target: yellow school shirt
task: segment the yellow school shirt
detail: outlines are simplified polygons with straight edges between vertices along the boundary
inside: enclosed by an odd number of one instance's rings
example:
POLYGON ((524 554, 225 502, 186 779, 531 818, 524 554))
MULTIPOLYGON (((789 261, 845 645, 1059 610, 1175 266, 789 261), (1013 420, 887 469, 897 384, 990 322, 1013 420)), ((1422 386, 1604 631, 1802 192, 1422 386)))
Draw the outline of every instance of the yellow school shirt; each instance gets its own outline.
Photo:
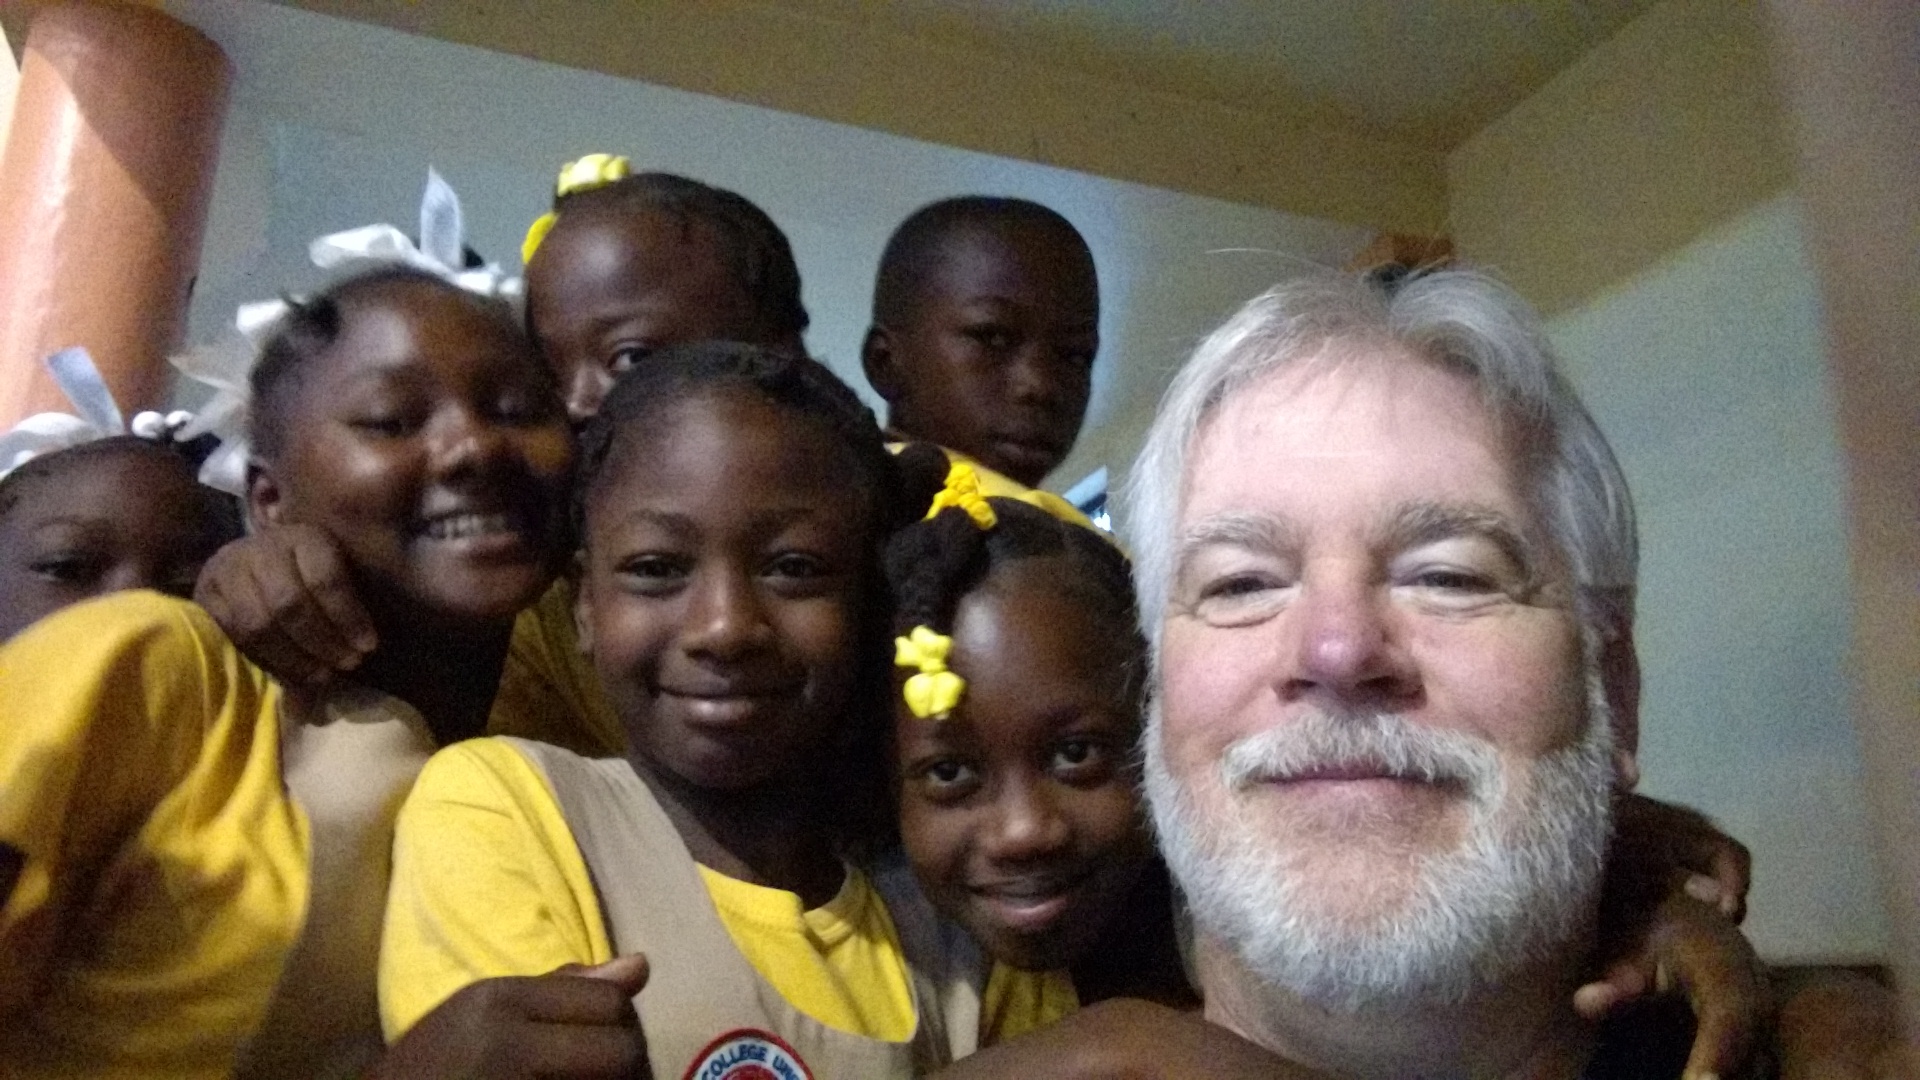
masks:
POLYGON ((1070 975, 1067 971, 1027 972, 994 961, 982 995, 979 1046, 987 1047, 1055 1023, 1078 1009, 1080 1003, 1070 975))
MULTIPOLYGON (((1109 534, 1099 529, 1079 510, 1062 497, 1042 489, 1030 488, 988 467, 967 455, 947 447, 940 447, 951 462, 964 463, 973 467, 982 494, 988 497, 1001 497, 1017 499, 1027 502, 1066 522, 1084 527, 1110 539, 1109 534)), ((888 441, 888 449, 896 455, 907 445, 907 441, 888 441)))
POLYGON ((580 648, 573 613, 576 591, 571 582, 562 577, 516 619, 502 676, 489 719, 488 734, 513 735, 564 747, 588 756, 616 756, 625 752, 624 727, 607 699, 592 665, 580 648))
POLYGON ((258 1025, 304 920, 309 888, 308 824, 281 787, 277 684, 245 661, 200 608, 150 592, 124 592, 66 609, 40 622, 0 648, 0 841, 24 852, 25 864, 14 893, 0 911, 0 1058, 7 1076, 186 1078, 227 1076, 241 1041, 258 1025))
MULTIPOLYGON (((503 740, 478 739, 445 748, 427 764, 399 816, 380 968, 381 1017, 390 1042, 460 988, 484 978, 547 973, 565 964, 598 964, 613 958, 591 877, 554 796, 538 767, 503 740)), ((904 1042, 914 1033, 915 1019, 905 964, 890 917, 863 873, 851 871, 841 893, 825 907, 804 912, 796 895, 730 879, 703 869, 703 877, 729 935, 760 974, 793 1006, 829 1027, 883 1041, 904 1042)))

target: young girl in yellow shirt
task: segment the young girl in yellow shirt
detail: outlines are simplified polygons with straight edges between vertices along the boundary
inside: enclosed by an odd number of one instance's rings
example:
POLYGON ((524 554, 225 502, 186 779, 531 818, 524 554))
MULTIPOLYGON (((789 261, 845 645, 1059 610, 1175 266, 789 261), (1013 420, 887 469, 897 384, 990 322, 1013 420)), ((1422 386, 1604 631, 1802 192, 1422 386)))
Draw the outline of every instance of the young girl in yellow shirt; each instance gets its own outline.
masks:
POLYGON ((349 1075, 381 1053, 373 975, 393 810, 432 748, 478 733, 485 721, 515 615, 550 585, 563 554, 571 439, 555 387, 507 308, 420 269, 386 268, 352 278, 291 309, 254 368, 248 504, 256 521, 306 523, 328 534, 345 554, 382 641, 348 684, 321 695, 289 691, 246 660, 196 606, 148 592, 124 593, 72 607, 27 630, 0 653, 0 845, 19 859, 17 879, 0 896, 0 1055, 9 1077, 184 1077, 349 1075))

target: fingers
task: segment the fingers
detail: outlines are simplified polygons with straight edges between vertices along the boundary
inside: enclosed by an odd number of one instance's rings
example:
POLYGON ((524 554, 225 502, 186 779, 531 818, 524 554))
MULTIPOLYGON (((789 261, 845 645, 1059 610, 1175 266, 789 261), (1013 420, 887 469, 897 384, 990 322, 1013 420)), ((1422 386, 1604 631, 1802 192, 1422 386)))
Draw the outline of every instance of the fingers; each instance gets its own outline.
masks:
POLYGON ((1598 980, 1581 986, 1574 994, 1574 1005, 1580 1016, 1591 1021, 1601 1021, 1616 1007, 1644 996, 1652 985, 1655 975, 1653 968, 1657 966, 1647 954, 1612 964, 1598 980))
POLYGON ((518 1013, 530 1020, 556 1024, 587 1025, 637 1026, 638 1021, 631 997, 623 985, 607 979, 587 976, 581 968, 578 972, 558 972, 547 976, 513 980, 512 996, 518 1013))
POLYGON ((639 993, 647 983, 650 972, 649 964, 644 954, 635 953, 620 957, 602 964, 579 969, 577 974, 583 977, 607 981, 620 988, 629 997, 639 993))
POLYGON ((1722 893, 1718 908, 1737 924, 1742 923, 1746 912, 1746 897, 1751 885, 1751 851, 1738 840, 1716 831, 1713 838, 1719 841, 1710 860, 1712 875, 1718 884, 1722 893))
POLYGON ((194 596, 249 659, 283 681, 295 685, 316 685, 358 665, 375 641, 370 621, 353 591, 350 576, 332 541, 317 530, 301 526, 276 526, 226 546, 204 566, 194 596))
POLYGON ((331 542, 312 537, 306 537, 295 543, 292 553, 300 578, 317 611, 344 646, 352 652, 351 663, 355 664, 378 645, 377 634, 366 611, 352 587, 350 574, 336 547, 331 542))
POLYGON ((1686 994, 1696 1016, 1696 1033, 1686 1075, 1690 1078, 1730 1075, 1744 1066, 1771 1011, 1765 969, 1744 937, 1721 910, 1678 898, 1663 905, 1653 933, 1659 965, 1686 994))
POLYGON ((516 1033, 512 1052, 518 1061, 525 1064, 527 1075, 570 1080, 623 1080, 648 1074, 645 1039, 637 1024, 630 1027, 583 1027, 570 1024, 538 1023, 528 1025, 516 1033))

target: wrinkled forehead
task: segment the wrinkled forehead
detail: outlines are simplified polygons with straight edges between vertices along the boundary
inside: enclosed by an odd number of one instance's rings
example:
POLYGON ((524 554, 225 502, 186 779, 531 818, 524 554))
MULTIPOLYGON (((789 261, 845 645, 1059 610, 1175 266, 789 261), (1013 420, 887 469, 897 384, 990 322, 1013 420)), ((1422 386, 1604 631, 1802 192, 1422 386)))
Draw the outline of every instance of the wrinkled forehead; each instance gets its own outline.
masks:
POLYGON ((1311 482, 1327 485, 1341 479, 1441 483, 1473 482, 1516 494, 1519 470, 1501 422, 1474 379, 1391 342, 1335 341, 1229 389, 1203 417, 1188 447, 1182 484, 1181 515, 1218 497, 1222 487, 1245 494, 1271 487, 1311 482))

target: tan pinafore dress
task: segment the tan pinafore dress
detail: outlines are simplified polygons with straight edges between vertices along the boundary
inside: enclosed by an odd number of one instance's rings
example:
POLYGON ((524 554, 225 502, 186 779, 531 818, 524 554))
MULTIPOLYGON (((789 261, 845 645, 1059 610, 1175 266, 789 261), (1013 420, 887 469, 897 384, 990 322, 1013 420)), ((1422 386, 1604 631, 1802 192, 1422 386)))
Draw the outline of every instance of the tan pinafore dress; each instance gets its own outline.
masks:
POLYGON ((357 1076, 384 1052, 376 995, 377 962, 391 870, 394 819, 436 744, 424 717, 402 700, 368 688, 342 687, 312 698, 289 690, 281 700, 281 768, 288 793, 303 812, 309 828, 310 888, 302 931, 286 960, 277 989, 258 1028, 240 1054, 234 1075, 239 1080, 344 1080, 357 1076))
POLYGON ((950 1062, 949 1017, 940 1009, 941 992, 916 971, 909 980, 918 1022, 913 1040, 903 1043, 884 1042, 832 1029, 799 1011, 765 980, 734 944, 682 838, 644 783, 624 758, 587 758, 557 747, 510 737, 509 741, 544 772, 589 870, 615 954, 645 953, 650 963, 649 982, 636 998, 655 1080, 879 1080, 911 1077, 950 1062))

